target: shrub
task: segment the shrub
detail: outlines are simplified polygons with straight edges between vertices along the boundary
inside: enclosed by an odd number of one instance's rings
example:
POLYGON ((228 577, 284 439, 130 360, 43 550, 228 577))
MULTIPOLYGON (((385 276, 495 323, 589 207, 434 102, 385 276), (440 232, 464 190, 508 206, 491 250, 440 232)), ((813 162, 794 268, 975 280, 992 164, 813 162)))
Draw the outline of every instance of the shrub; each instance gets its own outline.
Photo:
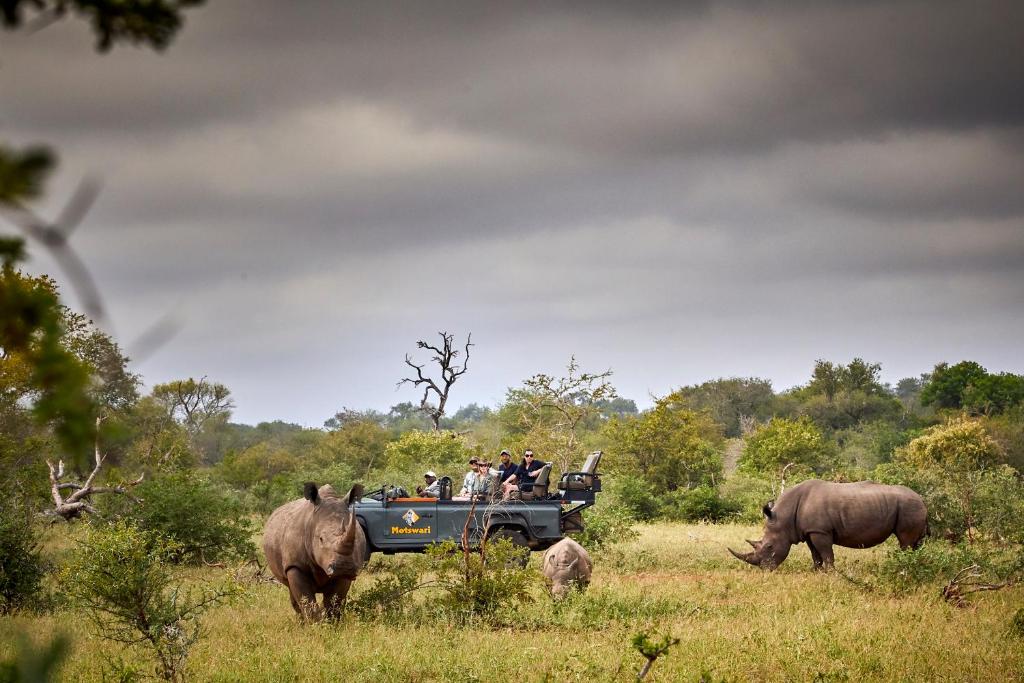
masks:
POLYGON ((156 532, 138 529, 122 521, 103 528, 91 528, 62 575, 71 604, 85 611, 102 638, 131 646, 139 645, 149 650, 157 660, 156 675, 170 681, 183 680, 185 664, 190 650, 200 635, 199 616, 237 592, 237 588, 227 585, 211 589, 186 590, 172 584, 172 576, 167 562, 182 552, 176 544, 156 532))
POLYGON ((661 513, 661 502, 655 495, 652 487, 648 482, 641 478, 633 476, 625 476, 616 480, 613 490, 618 499, 619 503, 635 520, 648 521, 653 519, 661 513))
POLYGON ((725 481, 720 488, 720 495, 737 507, 737 521, 750 524, 756 524, 764 521, 762 510, 765 503, 775 497, 775 490, 768 480, 753 476, 736 473, 725 481))
POLYGON ((32 523, 31 512, 13 492, 0 492, 0 615, 30 603, 39 591, 44 571, 39 549, 38 535, 32 523))
POLYGON ((741 504, 737 501, 723 498, 717 489, 707 486, 703 486, 689 490, 672 492, 667 496, 663 506, 664 517, 675 520, 695 522, 700 521, 718 522, 738 515, 741 511, 741 504))
POLYGON ((250 537, 253 532, 252 523, 245 517, 242 503, 233 492, 193 472, 184 471, 167 474, 142 483, 133 491, 142 501, 137 504, 127 500, 116 501, 115 517, 138 526, 141 530, 158 533, 174 543, 173 559, 180 562, 197 563, 201 561, 210 562, 233 557, 248 558, 256 551, 250 537))
POLYGON ((748 439, 739 462, 740 468, 744 473, 777 476, 789 462, 813 471, 821 468, 830 457, 829 446, 814 423, 805 416, 795 420, 776 418, 768 424, 758 428, 748 439))
POLYGON ((421 558, 415 558, 408 562, 388 562, 384 573, 378 576, 374 584, 366 589, 360 590, 356 596, 348 601, 347 609, 358 617, 368 620, 385 619, 392 623, 407 614, 413 604, 408 595, 422 587, 422 563, 415 561, 421 558))
POLYGON ((951 546, 940 543, 927 542, 917 550, 903 550, 897 547, 890 548, 882 562, 878 572, 878 579, 895 594, 899 595, 908 593, 923 585, 951 577, 960 569, 975 563, 976 557, 967 549, 962 546, 951 546))
POLYGON ((917 550, 901 550, 895 547, 891 548, 882 561, 878 571, 878 577, 894 594, 905 594, 930 583, 948 582, 960 571, 975 566, 979 577, 986 577, 985 582, 997 583, 1006 582, 1019 582, 1024 572, 1024 556, 1019 549, 977 543, 953 545, 928 541, 917 550))
POLYGON ((462 550, 451 540, 436 544, 427 550, 430 571, 435 575, 435 583, 444 591, 437 605, 457 623, 466 623, 480 618, 495 622, 515 604, 531 600, 528 588, 540 582, 536 569, 522 565, 529 550, 515 545, 507 538, 482 544, 476 549, 462 550))
POLYGON ((635 520, 629 510, 613 497, 605 497, 594 506, 583 512, 584 531, 573 536, 575 540, 588 549, 596 549, 617 543, 632 540, 638 536, 638 532, 634 528, 635 520))
POLYGON ((301 497, 303 484, 308 481, 315 481, 318 485, 331 484, 341 493, 347 490, 353 480, 353 472, 348 465, 339 462, 319 467, 305 467, 295 471, 286 472, 259 482, 252 486, 246 494, 247 506, 262 515, 267 515, 281 505, 301 497))

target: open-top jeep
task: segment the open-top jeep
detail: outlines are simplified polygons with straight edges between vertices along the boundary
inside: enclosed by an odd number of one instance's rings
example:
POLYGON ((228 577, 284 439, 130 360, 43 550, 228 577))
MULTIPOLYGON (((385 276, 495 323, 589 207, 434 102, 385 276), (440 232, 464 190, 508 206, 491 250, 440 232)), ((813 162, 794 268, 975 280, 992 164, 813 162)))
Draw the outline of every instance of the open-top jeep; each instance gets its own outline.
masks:
MULTIPOLYGON (((597 451, 590 454, 580 471, 563 473, 557 483, 556 492, 549 492, 550 463, 541 471, 531 491, 524 491, 520 499, 501 500, 500 492, 485 499, 469 500, 452 499, 449 485, 447 495, 441 498, 409 497, 402 490, 385 486, 363 497, 355 506, 356 516, 366 535, 370 551, 391 554, 403 552, 421 552, 430 544, 450 539, 461 543, 465 531, 470 544, 477 544, 485 536, 490 539, 507 538, 516 545, 534 550, 545 550, 569 533, 583 530, 582 511, 594 504, 596 493, 602 490, 597 469, 602 453, 597 451)), ((492 492, 497 489, 496 481, 492 480, 492 492)))

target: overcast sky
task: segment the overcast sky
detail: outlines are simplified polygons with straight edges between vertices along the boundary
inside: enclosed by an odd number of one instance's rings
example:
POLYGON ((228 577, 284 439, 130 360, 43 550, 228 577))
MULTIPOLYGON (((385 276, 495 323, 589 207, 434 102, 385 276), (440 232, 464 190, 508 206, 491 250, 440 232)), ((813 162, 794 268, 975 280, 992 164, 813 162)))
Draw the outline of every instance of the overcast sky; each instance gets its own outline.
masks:
MULTIPOLYGON (((186 27, 164 55, 126 46, 98 56, 86 24, 70 20, 33 34, 0 33, 0 138, 10 143, 48 142, 60 152, 61 169, 41 210, 53 214, 84 175, 103 179, 102 195, 71 241, 95 275, 118 337, 147 384, 203 375, 230 387, 241 423, 280 419, 317 427, 342 407, 385 409, 419 394, 394 384, 405 375, 403 356, 440 329, 474 337, 469 372, 453 387, 452 404, 498 404, 508 387, 539 371, 559 375, 573 353, 586 371, 612 370, 619 393, 643 404, 680 386, 728 376, 764 376, 778 391, 807 381, 816 358, 880 362, 887 382, 929 371, 939 361, 977 360, 992 371, 1024 372, 1024 3, 1020 2, 536 2, 215 2, 188 13, 186 27), (136 345, 137 338, 167 315, 180 323, 178 333, 154 352, 136 345)), ((37 244, 31 268, 63 277, 37 244)))

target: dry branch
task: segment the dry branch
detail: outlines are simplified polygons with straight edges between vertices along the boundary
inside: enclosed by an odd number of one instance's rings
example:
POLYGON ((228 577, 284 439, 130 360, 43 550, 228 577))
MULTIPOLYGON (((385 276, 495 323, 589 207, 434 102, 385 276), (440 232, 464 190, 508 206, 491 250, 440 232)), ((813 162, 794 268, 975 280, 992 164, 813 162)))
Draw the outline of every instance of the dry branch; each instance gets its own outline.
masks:
POLYGON ((94 454, 94 467, 83 484, 59 481, 65 474, 65 466, 63 460, 59 460, 56 468, 50 460, 46 461, 48 468, 54 507, 43 514, 62 518, 66 521, 79 517, 85 512, 92 514, 96 512, 89 498, 94 494, 118 494, 131 496, 129 489, 144 481, 144 473, 135 480, 118 486, 95 486, 94 482, 105 460, 105 455, 101 453, 99 445, 99 428, 103 418, 96 418, 97 433, 94 454), (71 494, 66 497, 62 494, 62 490, 72 490, 71 494))

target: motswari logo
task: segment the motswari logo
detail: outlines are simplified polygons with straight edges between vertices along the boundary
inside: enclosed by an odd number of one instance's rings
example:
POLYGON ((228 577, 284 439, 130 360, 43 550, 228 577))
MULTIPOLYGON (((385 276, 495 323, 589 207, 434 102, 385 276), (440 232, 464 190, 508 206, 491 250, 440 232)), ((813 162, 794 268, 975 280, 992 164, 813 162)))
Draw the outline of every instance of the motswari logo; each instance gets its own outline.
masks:
POLYGON ((402 517, 406 522, 410 526, 414 525, 420 518, 420 517, 414 510, 410 509, 402 517))

